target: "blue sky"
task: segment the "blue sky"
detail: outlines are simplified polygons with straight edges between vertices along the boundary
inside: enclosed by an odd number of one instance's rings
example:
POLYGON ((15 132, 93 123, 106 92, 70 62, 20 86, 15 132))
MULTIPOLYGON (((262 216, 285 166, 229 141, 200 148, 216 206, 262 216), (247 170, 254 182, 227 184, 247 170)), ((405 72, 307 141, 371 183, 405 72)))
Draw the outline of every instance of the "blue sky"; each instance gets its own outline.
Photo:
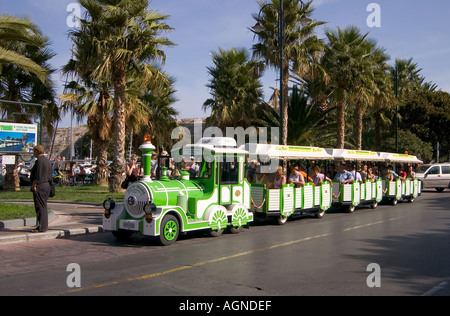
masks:
MULTIPOLYGON (((208 83, 207 67, 211 65, 211 52, 220 48, 242 47, 250 49, 253 43, 253 34, 247 29, 255 24, 252 15, 260 10, 255 0, 151 0, 150 8, 171 16, 167 23, 176 30, 167 35, 177 46, 165 50, 167 57, 165 69, 168 73, 176 78, 176 97, 180 100, 174 106, 180 113, 179 118, 192 118, 209 116, 202 109, 202 105, 209 96, 209 92, 205 85, 208 83)), ((364 32, 370 32, 369 37, 376 39, 379 45, 385 48, 392 58, 412 58, 418 64, 427 80, 436 83, 442 90, 450 92, 450 42, 449 38, 450 22, 448 15, 450 11, 450 0, 432 0, 424 2, 401 0, 316 0, 313 3, 316 9, 312 19, 328 22, 325 27, 332 28, 356 25, 364 32), (371 28, 367 26, 368 6, 371 2, 380 5, 381 28, 371 28)), ((69 31, 67 6, 77 0, 0 0, 0 12, 18 16, 27 16, 42 29, 44 34, 51 38, 52 48, 58 55, 50 61, 55 69, 59 69, 70 57, 71 43, 67 37, 69 31)), ((272 91, 269 87, 275 87, 277 76, 275 70, 268 70, 263 80, 266 100, 270 97, 272 91)), ((58 73, 53 79, 60 88, 64 80, 58 73)), ((68 126, 70 121, 66 118, 61 126, 68 126)), ((318 37, 324 37, 322 28, 318 33, 318 37)))

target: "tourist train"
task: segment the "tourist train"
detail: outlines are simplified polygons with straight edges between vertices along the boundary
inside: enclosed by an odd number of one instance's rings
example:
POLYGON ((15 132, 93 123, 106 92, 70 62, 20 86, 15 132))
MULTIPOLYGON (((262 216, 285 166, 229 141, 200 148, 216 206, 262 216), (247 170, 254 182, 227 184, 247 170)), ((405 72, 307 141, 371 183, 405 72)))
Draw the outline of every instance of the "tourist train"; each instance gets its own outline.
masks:
POLYGON ((313 182, 307 170, 304 185, 295 185, 287 181, 276 188, 271 184, 274 176, 280 165, 286 165, 296 161, 306 161, 308 171, 319 162, 327 169, 332 166, 342 167, 346 163, 367 163, 376 165, 397 164, 419 164, 423 162, 414 156, 408 155, 355 150, 331 149, 312 147, 257 144, 248 144, 238 147, 234 138, 203 138, 197 143, 172 151, 172 157, 178 157, 181 162, 181 173, 170 180, 165 167, 159 180, 152 179, 152 153, 156 150, 148 136, 141 147, 144 177, 139 181, 130 183, 126 191, 124 201, 119 203, 109 199, 104 202, 103 229, 112 232, 117 239, 125 240, 135 233, 157 237, 162 245, 172 245, 181 233, 199 230, 205 230, 213 236, 220 236, 226 229, 236 234, 257 217, 272 219, 282 225, 291 217, 299 215, 312 215, 320 219, 332 207, 339 207, 349 212, 353 212, 357 206, 368 205, 375 209, 383 199, 395 206, 401 199, 412 203, 421 193, 421 186, 418 179, 403 177, 395 179, 368 178, 363 181, 339 181, 324 177, 317 184, 313 182), (251 183, 246 177, 247 159, 258 160, 258 177, 266 177, 265 183, 251 183), (185 157, 192 157, 199 161, 197 174, 184 170, 185 157))

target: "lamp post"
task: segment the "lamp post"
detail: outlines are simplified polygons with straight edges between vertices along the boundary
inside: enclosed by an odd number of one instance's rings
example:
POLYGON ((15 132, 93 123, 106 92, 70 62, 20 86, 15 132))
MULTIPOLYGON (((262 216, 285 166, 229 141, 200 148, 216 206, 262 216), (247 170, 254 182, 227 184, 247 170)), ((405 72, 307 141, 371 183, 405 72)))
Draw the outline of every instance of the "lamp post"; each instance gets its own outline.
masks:
MULTIPOLYGON (((260 10, 258 16, 257 23, 252 29, 256 34, 260 33, 266 29, 259 23, 261 14, 264 9, 269 6, 275 7, 278 11, 278 25, 279 29, 278 36, 279 49, 280 69, 280 113, 281 139, 282 145, 287 145, 287 127, 286 130, 286 134, 284 127, 287 126, 287 117, 284 116, 285 105, 285 101, 284 92, 286 88, 284 82, 284 66, 285 58, 284 54, 285 42, 285 28, 286 20, 285 22, 284 2, 283 0, 279 0, 279 4, 278 8, 274 3, 269 3, 263 6, 260 10)), ((312 21, 306 17, 302 17, 299 22, 304 25, 312 21)), ((305 6, 302 0, 300 0, 301 4, 301 10, 305 6)), ((286 107, 288 106, 286 103, 286 107)))

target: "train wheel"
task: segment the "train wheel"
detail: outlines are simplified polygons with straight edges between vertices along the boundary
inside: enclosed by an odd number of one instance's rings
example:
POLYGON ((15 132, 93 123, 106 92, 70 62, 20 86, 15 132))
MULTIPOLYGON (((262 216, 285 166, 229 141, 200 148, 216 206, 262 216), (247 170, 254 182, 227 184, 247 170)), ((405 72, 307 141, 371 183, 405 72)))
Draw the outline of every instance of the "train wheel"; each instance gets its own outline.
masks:
POLYGON ((286 224, 288 220, 288 216, 285 216, 281 214, 279 215, 281 216, 277 217, 277 221, 278 225, 284 225, 286 224))
POLYGON ((315 215, 316 218, 319 219, 323 218, 326 212, 326 210, 319 210, 315 215))
POLYGON ((230 227, 229 229, 231 234, 237 234, 241 232, 242 230, 242 226, 240 227, 230 227))
POLYGON ((177 218, 171 215, 166 215, 163 219, 161 225, 160 236, 160 242, 163 246, 167 246, 171 245, 176 242, 177 239, 179 234, 179 223, 177 218))
POLYGON ((391 202, 393 206, 397 205, 398 204, 398 200, 394 198, 391 202))
POLYGON ((210 236, 215 237, 221 236, 224 230, 228 225, 228 221, 226 213, 226 209, 222 206, 218 206, 218 209, 214 211, 214 212, 211 217, 210 220, 209 224, 211 228, 210 231, 210 236))
POLYGON ((374 202, 374 203, 370 205, 371 209, 376 209, 378 206, 378 202, 374 202))
POLYGON ((209 235, 212 237, 218 237, 222 235, 224 231, 224 229, 216 230, 212 230, 212 228, 209 232, 209 235))
POLYGON ((349 206, 347 210, 349 214, 350 213, 354 213, 354 212, 356 208, 353 204, 349 206))

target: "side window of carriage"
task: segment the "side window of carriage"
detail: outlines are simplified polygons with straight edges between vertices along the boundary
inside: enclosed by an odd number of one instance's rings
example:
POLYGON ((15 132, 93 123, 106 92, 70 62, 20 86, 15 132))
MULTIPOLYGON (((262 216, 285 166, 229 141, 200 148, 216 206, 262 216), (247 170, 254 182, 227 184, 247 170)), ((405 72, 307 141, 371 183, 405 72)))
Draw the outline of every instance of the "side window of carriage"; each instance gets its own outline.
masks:
POLYGON ((220 164, 220 184, 234 184, 238 183, 239 167, 237 157, 233 156, 235 157, 224 157, 223 161, 220 164))

